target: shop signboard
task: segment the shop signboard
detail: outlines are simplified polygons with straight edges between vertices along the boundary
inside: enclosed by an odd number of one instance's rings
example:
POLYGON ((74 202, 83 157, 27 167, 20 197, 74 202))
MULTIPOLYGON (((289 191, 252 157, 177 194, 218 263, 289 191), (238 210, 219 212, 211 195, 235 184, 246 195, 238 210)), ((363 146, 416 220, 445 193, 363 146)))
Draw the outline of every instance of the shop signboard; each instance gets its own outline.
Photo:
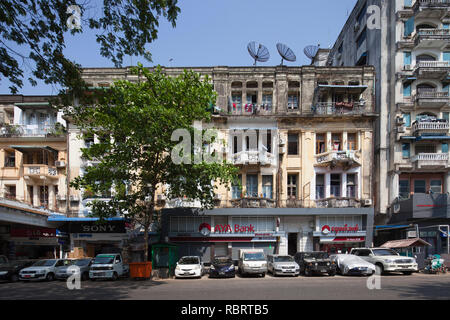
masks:
POLYGON ((326 216, 319 218, 319 231, 323 236, 341 234, 353 234, 357 233, 362 232, 362 216, 342 216, 344 217, 336 216, 326 216))
POLYGON ((100 223, 93 221, 86 222, 71 222, 69 227, 70 233, 84 233, 88 234, 107 233, 126 233, 125 222, 123 221, 109 221, 105 223, 100 223))
POLYGON ((11 238, 31 238, 35 239, 44 238, 52 238, 56 237, 56 229, 52 228, 11 228, 10 234, 11 238))

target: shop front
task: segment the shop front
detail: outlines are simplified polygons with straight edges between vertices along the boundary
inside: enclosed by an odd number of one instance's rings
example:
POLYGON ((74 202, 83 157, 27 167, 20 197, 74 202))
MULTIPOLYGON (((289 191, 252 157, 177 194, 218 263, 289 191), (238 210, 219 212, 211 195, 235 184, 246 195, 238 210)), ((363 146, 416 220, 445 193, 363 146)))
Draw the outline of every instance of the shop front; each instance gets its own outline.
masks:
POLYGON ((57 234, 57 230, 53 228, 49 228, 27 227, 23 226, 17 227, 12 226, 10 229, 10 236, 8 240, 8 255, 10 259, 45 259, 60 258, 62 254, 62 247, 58 240, 57 234))
MULTIPOLYGON (((236 262, 239 258, 238 254, 240 249, 263 249, 266 254, 274 254, 281 234, 276 231, 276 216, 246 216, 244 210, 241 215, 229 214, 231 215, 209 215, 199 216, 182 214, 182 211, 173 210, 170 215, 163 224, 163 230, 167 230, 167 240, 178 245, 178 253, 179 257, 186 256, 200 256, 205 263, 210 263, 215 256, 230 256, 236 262)), ((163 217, 168 215, 163 214, 163 217)))
POLYGON ((317 230, 313 233, 314 241, 314 246, 316 251, 325 251, 331 254, 336 253, 349 253, 352 248, 363 247, 366 245, 367 231, 365 218, 361 215, 342 215, 338 216, 332 215, 317 216, 317 230))
POLYGON ((124 254, 123 249, 127 246, 128 237, 125 225, 125 220, 120 218, 114 219, 108 219, 102 222, 95 218, 77 218, 57 217, 58 221, 64 220, 65 224, 59 228, 63 232, 69 234, 70 238, 70 251, 67 256, 69 258, 77 258, 94 257, 101 253, 120 253, 124 254))

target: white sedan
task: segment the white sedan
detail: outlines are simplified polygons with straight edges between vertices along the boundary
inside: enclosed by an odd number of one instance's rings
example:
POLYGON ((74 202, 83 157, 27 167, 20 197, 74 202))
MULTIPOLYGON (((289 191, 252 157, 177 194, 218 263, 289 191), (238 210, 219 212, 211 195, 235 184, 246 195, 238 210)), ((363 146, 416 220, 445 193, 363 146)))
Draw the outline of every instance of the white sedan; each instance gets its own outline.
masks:
POLYGON ((175 270, 175 278, 201 278, 204 273, 204 269, 200 257, 196 256, 185 256, 180 259, 177 263, 175 270))
POLYGON ((341 275, 371 275, 375 273, 376 269, 375 265, 366 261, 358 256, 347 254, 337 254, 330 257, 336 264, 341 275))

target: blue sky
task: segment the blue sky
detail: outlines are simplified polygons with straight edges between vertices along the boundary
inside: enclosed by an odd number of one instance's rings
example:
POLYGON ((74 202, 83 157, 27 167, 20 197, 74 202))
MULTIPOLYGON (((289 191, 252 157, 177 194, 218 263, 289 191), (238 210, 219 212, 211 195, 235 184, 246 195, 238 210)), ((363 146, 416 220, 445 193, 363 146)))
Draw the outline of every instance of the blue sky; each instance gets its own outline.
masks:
MULTIPOLYGON (((247 42, 254 41, 262 43, 269 49, 271 56, 268 62, 258 65, 271 66, 280 64, 281 60, 276 49, 276 42, 286 43, 298 57, 296 62, 285 62, 286 65, 295 66, 309 64, 309 59, 304 56, 303 49, 306 45, 320 44, 323 49, 333 44, 357 0, 316 0, 312 1, 294 0, 179 0, 180 11, 176 29, 164 20, 160 22, 158 39, 147 47, 153 55, 153 63, 147 62, 143 59, 136 57, 124 59, 124 66, 135 65, 138 61, 150 66, 159 64, 167 66, 215 66, 219 65, 236 66, 248 66, 254 63, 246 50, 247 42)), ((93 32, 87 30, 83 33, 74 36, 68 35, 65 53, 68 57, 76 61, 84 67, 113 67, 112 63, 101 56, 93 32)), ((25 79, 25 85, 18 93, 30 95, 57 94, 57 89, 42 83, 33 88, 25 79)), ((3 79, 0 83, 0 94, 9 94, 8 82, 3 79)), ((94 14, 98 7, 88 14, 94 14)))

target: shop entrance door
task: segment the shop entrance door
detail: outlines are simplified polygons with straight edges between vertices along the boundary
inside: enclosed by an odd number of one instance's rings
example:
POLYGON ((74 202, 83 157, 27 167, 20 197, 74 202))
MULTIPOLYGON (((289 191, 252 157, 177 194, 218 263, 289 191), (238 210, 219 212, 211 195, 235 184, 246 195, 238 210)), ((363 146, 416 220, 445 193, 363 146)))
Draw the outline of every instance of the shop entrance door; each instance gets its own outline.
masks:
POLYGON ((297 252, 298 234, 296 233, 289 233, 288 236, 288 254, 292 256, 294 256, 297 252))

